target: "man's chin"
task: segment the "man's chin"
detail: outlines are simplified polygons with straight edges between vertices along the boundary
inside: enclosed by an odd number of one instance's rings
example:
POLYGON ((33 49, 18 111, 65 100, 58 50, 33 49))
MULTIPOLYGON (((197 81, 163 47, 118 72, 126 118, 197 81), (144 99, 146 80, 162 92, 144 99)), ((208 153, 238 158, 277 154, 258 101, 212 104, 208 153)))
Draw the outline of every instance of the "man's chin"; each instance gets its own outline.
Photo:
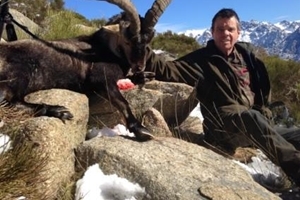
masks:
POLYGON ((220 50, 224 53, 222 54, 229 55, 232 51, 233 49, 231 45, 230 47, 224 47, 221 49, 220 50))

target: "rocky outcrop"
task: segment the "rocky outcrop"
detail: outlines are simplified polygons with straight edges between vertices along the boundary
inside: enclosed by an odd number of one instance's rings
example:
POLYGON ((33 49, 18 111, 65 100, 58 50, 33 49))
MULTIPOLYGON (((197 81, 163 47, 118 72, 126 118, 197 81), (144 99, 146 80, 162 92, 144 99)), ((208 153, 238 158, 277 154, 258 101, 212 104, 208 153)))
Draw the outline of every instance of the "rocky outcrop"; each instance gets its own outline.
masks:
POLYGON ((116 174, 140 185, 145 188, 148 198, 153 200, 160 199, 214 199, 218 200, 225 199, 251 199, 255 200, 280 199, 252 180, 251 176, 230 160, 198 145, 192 144, 179 139, 162 137, 149 142, 140 143, 119 137, 103 137, 93 139, 85 142, 77 148, 76 153, 78 160, 77 166, 81 166, 77 170, 85 169, 92 164, 98 163, 105 174, 116 174))
MULTIPOLYGON (((147 83, 142 87, 137 86, 133 89, 122 91, 123 96, 126 98, 134 114, 152 131, 154 135, 165 136, 171 136, 170 131, 177 134, 183 133, 182 135, 190 131, 184 124, 181 128, 178 128, 187 118, 190 112, 194 109, 198 102, 195 98, 195 91, 192 87, 185 84, 155 81, 152 81, 147 83)), ((96 126, 100 128, 107 126, 111 128, 120 123, 125 124, 120 113, 107 101, 100 98, 90 99, 90 117, 89 126, 91 127, 96 126)), ((201 122, 196 120, 198 125, 200 123, 200 129, 193 133, 201 133, 201 122)), ((192 123, 190 119, 186 124, 192 123)))
MULTIPOLYGON (((88 100, 84 95, 64 90, 50 90, 42 91, 32 94, 25 99, 28 101, 64 105, 73 113, 74 119, 64 123, 57 118, 44 117, 30 118, 24 122, 22 135, 25 135, 26 142, 34 142, 34 152, 40 152, 36 155, 43 160, 43 167, 41 171, 34 170, 33 176, 39 177, 39 184, 27 185, 33 187, 40 186, 30 191, 38 191, 47 199, 63 199, 60 195, 64 185, 69 184, 75 174, 82 174, 87 167, 98 162, 104 173, 117 174, 139 184, 146 189, 147 195, 146 199, 253 199, 280 199, 275 195, 268 191, 253 180, 249 174, 231 160, 201 146, 195 144, 200 137, 201 122, 195 118, 190 118, 179 125, 176 130, 171 128, 164 120, 164 115, 160 114, 163 109, 173 109, 174 114, 177 110, 172 106, 159 106, 155 108, 157 101, 164 101, 174 106, 180 99, 180 105, 188 104, 193 89, 187 90, 185 86, 179 84, 163 83, 152 83, 166 89, 164 91, 146 87, 142 89, 138 88, 128 91, 124 94, 130 103, 136 115, 139 111, 142 118, 147 127, 153 127, 155 139, 148 142, 140 143, 120 136, 112 137, 96 137, 84 142, 89 116, 88 100), (196 137, 190 142, 172 137, 175 131, 189 130, 196 137), (185 94, 178 95, 183 88, 185 94), (171 94, 175 94, 176 98, 170 98, 171 94), (77 155, 74 155, 74 148, 77 155)), ((94 107, 99 111, 107 110, 109 104, 99 103, 90 106, 91 113, 95 112, 94 107)), ((104 120, 117 119, 113 123, 123 122, 115 112, 111 112, 111 117, 104 120)), ((31 199, 33 194, 25 193, 29 190, 22 190, 18 194, 31 199)), ((36 166, 41 165, 38 159, 36 166)), ((189 111, 181 112, 185 115, 189 111)))
MULTIPOLYGON (((20 163, 17 165, 26 165, 26 159, 33 159, 32 163, 36 165, 30 165, 31 169, 25 166, 26 171, 34 173, 26 175, 25 178, 19 177, 20 181, 16 176, 16 180, 8 179, 2 180, 4 174, 0 174, 1 184, 0 182, 0 199, 13 199, 8 197, 24 196, 29 199, 39 199, 39 197, 44 197, 41 199, 55 199, 63 185, 69 183, 75 172, 74 167, 75 159, 74 150, 79 144, 83 142, 85 138, 88 115, 88 101, 85 95, 80 94, 66 90, 53 90, 55 89, 36 92, 31 94, 26 98, 28 102, 41 103, 45 103, 55 105, 61 105, 67 107, 74 115, 73 119, 64 123, 60 119, 49 117, 40 117, 30 118, 22 122, 20 131, 17 136, 13 137, 14 143, 13 147, 11 151, 20 151, 16 157, 8 151, 6 154, 0 155, 1 168, 5 166, 2 162, 8 159, 19 159, 14 163, 20 163), (33 142, 32 149, 26 150, 31 152, 26 154, 25 150, 18 150, 21 148, 18 144, 26 145, 33 142), (19 183, 8 190, 4 192, 1 188, 6 189, 6 186, 12 184, 8 181, 15 181, 19 183), (23 156, 31 156, 26 158, 23 156)), ((13 168, 19 166, 10 166, 13 168)))
MULTIPOLYGON (((10 8, 9 11, 15 21, 24 26, 31 32, 35 34, 41 31, 41 28, 35 23, 27 17, 18 11, 10 8)), ((16 32, 19 38, 29 38, 32 37, 23 31, 20 27, 15 24, 13 24, 16 32)), ((7 38, 6 31, 3 31, 3 35, 2 35, 5 40, 7 40, 7 38)))
MULTIPOLYGON (((74 165, 75 161, 74 150, 78 145, 84 141, 86 132, 86 128, 88 117, 88 101, 85 95, 80 94, 66 90, 52 90, 40 91, 36 93, 32 94, 27 97, 27 101, 32 102, 66 106, 74 116, 73 119, 64 123, 60 120, 55 118, 43 117, 32 118, 26 122, 25 129, 28 136, 39 144, 35 150, 41 152, 41 156, 46 156, 46 163, 41 176, 45 180, 44 185, 44 193, 52 194, 54 198, 62 185, 68 183, 74 174, 74 165)), ((52 197, 49 195, 49 200, 52 197)))

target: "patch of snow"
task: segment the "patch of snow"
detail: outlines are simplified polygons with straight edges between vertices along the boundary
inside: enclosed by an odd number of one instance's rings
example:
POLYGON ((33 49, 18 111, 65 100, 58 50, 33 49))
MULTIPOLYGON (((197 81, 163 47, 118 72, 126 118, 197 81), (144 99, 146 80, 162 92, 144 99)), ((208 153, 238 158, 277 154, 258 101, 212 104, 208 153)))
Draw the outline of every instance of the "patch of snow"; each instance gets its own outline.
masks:
POLYGON ((189 116, 194 117, 198 117, 201 121, 202 123, 204 119, 201 112, 200 103, 198 103, 196 107, 193 109, 189 115, 189 116))
POLYGON ((26 200, 27 198, 23 196, 21 196, 16 199, 17 200, 26 200))
POLYGON ((111 199, 118 200, 135 200, 140 198, 146 195, 145 188, 142 188, 139 184, 131 182, 124 178, 119 177, 115 174, 109 175, 105 175, 100 168, 98 164, 94 164, 87 169, 82 179, 79 179, 76 184, 75 200, 107 200, 111 199))
POLYGON ((258 149, 258 155, 251 158, 252 162, 245 164, 235 160, 233 161, 239 165, 249 173, 255 181, 264 186, 275 186, 279 184, 281 180, 284 180, 285 175, 282 171, 280 167, 276 165, 268 159, 266 155, 260 150, 258 149))
POLYGON ((4 134, 1 134, 0 132, 0 154, 4 153, 10 149, 11 147, 11 141, 9 136, 4 134))
POLYGON ((124 136, 135 137, 134 133, 130 132, 125 126, 121 124, 117 124, 113 129, 106 127, 100 129, 96 127, 94 127, 88 130, 88 132, 86 136, 87 139, 92 139, 90 138, 105 136, 112 137, 121 135, 124 136))

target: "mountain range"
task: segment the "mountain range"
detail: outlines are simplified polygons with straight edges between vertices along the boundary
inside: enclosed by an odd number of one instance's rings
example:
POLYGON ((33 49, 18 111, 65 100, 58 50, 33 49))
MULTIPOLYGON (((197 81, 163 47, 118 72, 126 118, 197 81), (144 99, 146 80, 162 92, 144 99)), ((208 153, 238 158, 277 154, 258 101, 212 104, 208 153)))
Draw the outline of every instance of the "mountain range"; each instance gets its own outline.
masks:
MULTIPOLYGON (((241 25, 242 31, 241 35, 239 39, 241 41, 250 42, 255 45, 261 47, 265 49, 269 55, 276 55, 284 59, 289 59, 297 61, 300 61, 300 20, 294 21, 288 21, 284 20, 278 23, 262 22, 254 20, 249 21, 241 21, 241 25)), ((201 45, 205 45, 207 41, 211 38, 210 28, 205 29, 193 30, 188 30, 182 33, 188 36, 195 38, 201 45)))

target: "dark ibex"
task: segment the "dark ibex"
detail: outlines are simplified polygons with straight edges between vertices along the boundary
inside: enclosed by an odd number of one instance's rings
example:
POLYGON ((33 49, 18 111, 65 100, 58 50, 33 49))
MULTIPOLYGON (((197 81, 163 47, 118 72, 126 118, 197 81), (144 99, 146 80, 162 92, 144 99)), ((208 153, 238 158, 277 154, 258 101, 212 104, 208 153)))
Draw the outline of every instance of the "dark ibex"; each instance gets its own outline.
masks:
POLYGON ((36 117, 42 115, 56 117, 62 120, 70 120, 73 116, 64 106, 58 106, 39 104, 26 103, 23 98, 28 94, 40 90, 55 88, 67 89, 85 94, 89 97, 96 94, 105 92, 114 106, 124 115, 129 131, 133 132, 139 141, 149 140, 153 137, 145 127, 135 117, 131 111, 127 102, 119 91, 116 83, 120 79, 125 77, 130 70, 134 77, 146 78, 143 72, 145 65, 145 52, 146 47, 150 42, 154 35, 154 27, 157 21, 171 0, 156 0, 146 14, 144 18, 140 17, 130 0, 104 0, 120 7, 125 12, 121 15, 127 19, 119 19, 117 24, 108 24, 89 36, 80 36, 75 38, 53 41, 45 41, 38 39, 22 40, 0 44, 0 101, 7 101, 13 104, 20 103, 28 108, 34 109, 36 117))

